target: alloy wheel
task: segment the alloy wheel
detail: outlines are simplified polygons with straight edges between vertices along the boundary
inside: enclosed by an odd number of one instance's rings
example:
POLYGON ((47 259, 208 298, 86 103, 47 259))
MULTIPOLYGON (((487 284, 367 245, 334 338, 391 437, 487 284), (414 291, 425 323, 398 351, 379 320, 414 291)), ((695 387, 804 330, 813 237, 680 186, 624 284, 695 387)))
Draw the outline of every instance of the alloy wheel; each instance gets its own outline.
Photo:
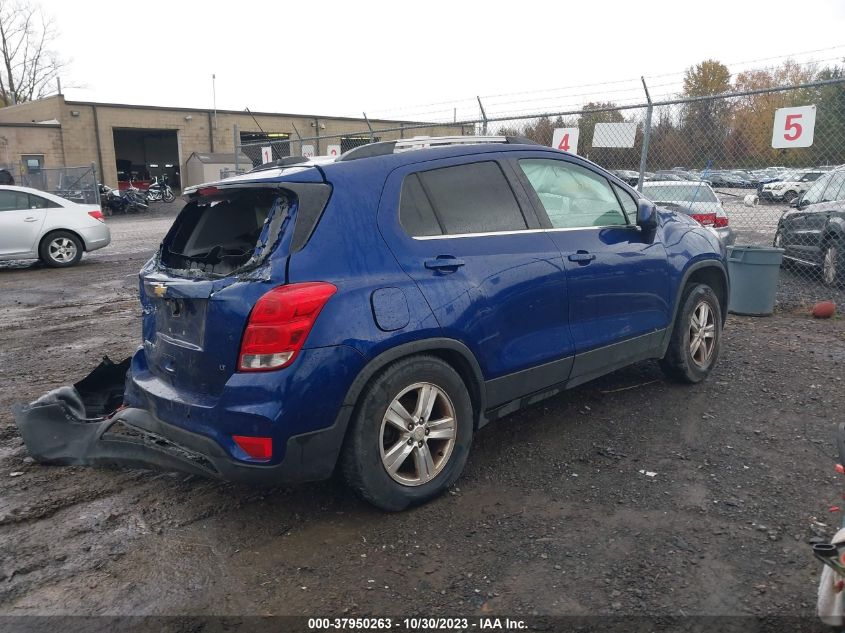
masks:
POLYGON ((714 313, 707 301, 700 301, 692 313, 689 328, 689 345, 690 355, 694 363, 701 368, 706 368, 715 350, 716 337, 714 313))
POLYGON ((407 387, 395 397, 388 407, 381 424, 380 435, 380 454, 383 466, 393 480, 408 486, 419 486, 430 481, 443 471, 452 453, 456 438, 455 408, 447 393, 433 383, 421 382, 407 387))
POLYGON ((70 238, 60 237, 51 241, 48 247, 49 256, 56 262, 62 264, 72 261, 77 256, 77 246, 70 238))
POLYGON ((838 273, 837 267, 839 254, 838 249, 836 245, 831 244, 826 248, 823 261, 822 268, 823 278, 826 285, 833 285, 836 281, 838 273))

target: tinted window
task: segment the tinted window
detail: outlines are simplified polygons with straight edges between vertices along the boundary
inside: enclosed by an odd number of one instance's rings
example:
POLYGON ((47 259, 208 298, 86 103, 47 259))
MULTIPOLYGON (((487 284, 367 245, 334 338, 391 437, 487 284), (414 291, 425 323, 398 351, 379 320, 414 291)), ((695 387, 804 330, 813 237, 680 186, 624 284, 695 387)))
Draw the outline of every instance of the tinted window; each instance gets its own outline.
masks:
POLYGON ((416 174, 412 174, 404 179, 401 193, 399 217, 401 225, 410 236, 418 236, 441 235, 443 232, 439 224, 432 207, 424 191, 416 174))
POLYGON ((520 165, 528 180, 544 207, 553 228, 573 228, 618 225, 626 225, 627 222, 618 201, 606 179, 584 168, 564 161, 541 159, 520 160, 520 165))
POLYGON ((623 209, 628 218, 629 222, 635 221, 637 215, 638 205, 634 197, 621 187, 613 183, 613 187, 623 207, 623 209))
POLYGON ((419 173, 419 178, 445 234, 460 234, 522 230, 528 228, 514 195, 498 163, 488 161, 433 170, 419 173))
POLYGON ((805 204, 813 204, 818 202, 822 199, 822 195, 831 177, 823 177, 815 181, 811 187, 807 190, 803 196, 802 201, 805 204))
POLYGON ((25 193, 7 190, 0 191, 0 211, 14 210, 29 209, 29 204, 28 195, 25 193))

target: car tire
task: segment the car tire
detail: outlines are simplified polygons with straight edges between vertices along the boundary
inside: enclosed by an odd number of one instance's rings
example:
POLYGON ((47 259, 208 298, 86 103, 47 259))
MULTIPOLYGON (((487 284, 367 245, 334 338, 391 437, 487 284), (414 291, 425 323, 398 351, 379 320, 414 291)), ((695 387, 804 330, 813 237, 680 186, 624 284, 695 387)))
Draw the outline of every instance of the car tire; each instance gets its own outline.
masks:
POLYGON ((348 485, 367 501, 384 511, 397 511, 426 502, 442 493, 460 476, 467 459, 474 427, 472 403, 465 384, 460 376, 449 364, 434 356, 422 355, 397 360, 370 382, 359 399, 341 455, 341 470, 348 485))
POLYGON ((39 247, 39 255, 41 260, 45 265, 58 268, 71 266, 77 264, 82 257, 84 249, 82 242, 75 234, 67 231, 55 231, 45 236, 42 240, 39 247))
POLYGON ((720 349, 722 329, 722 314, 720 304, 712 288, 705 284, 688 284, 685 288, 680 308, 677 315, 669 345, 660 365, 665 374, 674 381, 694 384, 706 379, 717 362, 720 349), (703 328, 700 321, 704 319, 703 328))
POLYGON ((832 239, 824 246, 822 261, 822 278, 825 285, 829 287, 840 287, 845 286, 845 247, 840 240, 832 239))

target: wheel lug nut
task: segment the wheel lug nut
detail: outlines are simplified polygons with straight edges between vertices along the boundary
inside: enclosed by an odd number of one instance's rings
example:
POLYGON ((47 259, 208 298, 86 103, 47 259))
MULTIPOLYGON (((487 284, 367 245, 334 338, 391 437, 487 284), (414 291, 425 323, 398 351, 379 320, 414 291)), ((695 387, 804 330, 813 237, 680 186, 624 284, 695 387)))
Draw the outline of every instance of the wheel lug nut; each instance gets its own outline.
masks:
POLYGON ((430 429, 426 428, 425 430, 425 434, 426 436, 430 434, 430 429))
POLYGON ((418 447, 422 447, 424 443, 421 439, 418 443, 418 447))
POLYGON ((412 445, 413 443, 413 439, 408 439, 407 442, 408 445, 412 445))
POLYGON ((414 427, 414 425, 413 423, 409 423, 408 425, 408 429, 409 431, 413 431, 414 427))

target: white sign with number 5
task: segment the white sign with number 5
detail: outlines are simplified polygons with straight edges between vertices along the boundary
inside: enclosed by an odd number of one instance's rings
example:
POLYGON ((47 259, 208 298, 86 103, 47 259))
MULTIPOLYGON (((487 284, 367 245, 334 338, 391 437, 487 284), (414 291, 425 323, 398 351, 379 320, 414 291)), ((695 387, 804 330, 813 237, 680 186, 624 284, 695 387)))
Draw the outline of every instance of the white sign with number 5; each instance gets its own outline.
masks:
POLYGON ((569 127, 567 128, 558 128, 554 129, 552 147, 575 154, 577 154, 578 148, 579 128, 575 127, 569 127))
POLYGON ((772 148, 800 148, 809 147, 813 144, 816 109, 815 105, 798 107, 782 108, 775 111, 772 148))

